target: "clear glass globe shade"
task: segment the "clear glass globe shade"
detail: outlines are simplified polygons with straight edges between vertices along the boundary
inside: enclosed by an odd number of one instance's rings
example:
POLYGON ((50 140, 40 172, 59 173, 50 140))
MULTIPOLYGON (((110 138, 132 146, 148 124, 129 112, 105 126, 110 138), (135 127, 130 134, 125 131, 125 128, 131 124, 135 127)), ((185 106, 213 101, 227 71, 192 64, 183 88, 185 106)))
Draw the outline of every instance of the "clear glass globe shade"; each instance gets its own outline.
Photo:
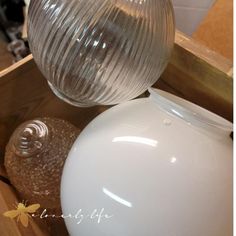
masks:
POLYGON ((108 105, 117 104, 137 97, 155 83, 167 65, 173 45, 175 30, 173 9, 171 0, 60 0, 31 0, 29 9, 28 32, 29 45, 37 65, 48 81, 51 88, 57 96, 71 104, 78 106, 108 105))

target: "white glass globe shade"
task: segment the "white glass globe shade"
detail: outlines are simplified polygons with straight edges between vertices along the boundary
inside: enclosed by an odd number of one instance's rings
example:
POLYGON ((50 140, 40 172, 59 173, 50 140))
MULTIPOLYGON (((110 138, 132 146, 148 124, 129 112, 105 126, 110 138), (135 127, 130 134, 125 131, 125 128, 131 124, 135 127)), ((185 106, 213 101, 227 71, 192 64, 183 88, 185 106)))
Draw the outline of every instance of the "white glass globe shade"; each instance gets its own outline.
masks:
POLYGON ((231 123, 199 107, 167 93, 156 90, 151 90, 151 96, 147 98, 134 100, 114 107, 105 112, 92 121, 79 136, 70 153, 64 168, 61 187, 61 195, 63 212, 65 216, 69 216, 65 220, 70 235, 75 236, 175 236, 215 236, 232 235, 232 141, 230 137, 231 123))

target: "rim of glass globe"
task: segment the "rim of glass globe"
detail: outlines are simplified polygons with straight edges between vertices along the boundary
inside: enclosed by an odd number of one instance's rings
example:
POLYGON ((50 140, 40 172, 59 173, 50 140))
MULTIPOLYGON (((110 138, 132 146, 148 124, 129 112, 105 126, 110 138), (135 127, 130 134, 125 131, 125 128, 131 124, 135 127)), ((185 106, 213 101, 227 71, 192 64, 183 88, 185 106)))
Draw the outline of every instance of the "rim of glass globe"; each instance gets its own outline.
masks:
POLYGON ((95 106, 102 105, 104 104, 99 104, 92 101, 88 102, 90 103, 83 102, 83 103, 77 101, 79 100, 75 100, 65 94, 61 92, 56 88, 47 80, 49 86, 54 94, 62 100, 71 105, 77 107, 90 107, 95 106))
POLYGON ((176 96, 170 93, 165 92, 165 91, 153 88, 149 88, 148 90, 150 94, 149 98, 153 101, 163 110, 169 114, 179 118, 180 119, 185 121, 188 125, 200 128, 205 131, 213 132, 215 134, 225 134, 229 135, 233 130, 233 124, 229 121, 218 115, 195 104, 191 102, 176 96))

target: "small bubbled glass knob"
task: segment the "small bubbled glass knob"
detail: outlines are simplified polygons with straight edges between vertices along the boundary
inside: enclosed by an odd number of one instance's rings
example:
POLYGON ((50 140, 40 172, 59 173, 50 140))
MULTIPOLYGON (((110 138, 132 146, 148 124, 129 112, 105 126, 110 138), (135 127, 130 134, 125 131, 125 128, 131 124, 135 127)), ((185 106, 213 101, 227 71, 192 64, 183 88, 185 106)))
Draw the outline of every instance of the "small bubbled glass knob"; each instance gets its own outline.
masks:
POLYGON ((57 96, 71 104, 78 106, 109 105, 117 104, 134 98, 140 95, 157 81, 167 64, 169 59, 174 40, 174 16, 171 0, 69 0, 31 0, 29 9, 28 32, 29 45, 37 65, 48 81, 51 88, 57 96))
POLYGON ((78 129, 71 124, 63 120, 48 118, 40 118, 34 120, 28 121, 20 125, 15 131, 11 137, 6 149, 5 158, 5 164, 6 170, 11 182, 19 192, 23 199, 32 203, 39 203, 43 207, 49 209, 60 209, 60 183, 63 166, 72 145, 79 133, 78 129))

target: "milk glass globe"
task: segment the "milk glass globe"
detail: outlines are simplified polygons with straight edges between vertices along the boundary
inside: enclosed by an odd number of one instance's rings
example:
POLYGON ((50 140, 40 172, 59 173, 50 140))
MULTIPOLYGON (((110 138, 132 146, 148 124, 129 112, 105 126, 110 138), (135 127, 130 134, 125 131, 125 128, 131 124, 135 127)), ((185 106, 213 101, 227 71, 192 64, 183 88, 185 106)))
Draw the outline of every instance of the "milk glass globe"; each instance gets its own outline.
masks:
POLYGON ((29 44, 35 61, 41 71, 47 79, 51 88, 56 95, 68 103, 78 106, 108 105, 117 104, 135 98, 156 82, 167 65, 173 45, 175 31, 173 9, 171 0, 31 0, 29 8, 28 33, 29 44))
POLYGON ((103 113, 92 121, 82 132, 73 146, 66 161, 62 176, 61 189, 62 210, 65 216, 72 215, 65 219, 68 230, 71 236, 189 236, 215 236, 232 235, 233 184, 233 144, 230 134, 232 130, 232 124, 224 119, 197 106, 164 92, 156 90, 151 90, 151 97, 133 100, 116 106, 103 113))

